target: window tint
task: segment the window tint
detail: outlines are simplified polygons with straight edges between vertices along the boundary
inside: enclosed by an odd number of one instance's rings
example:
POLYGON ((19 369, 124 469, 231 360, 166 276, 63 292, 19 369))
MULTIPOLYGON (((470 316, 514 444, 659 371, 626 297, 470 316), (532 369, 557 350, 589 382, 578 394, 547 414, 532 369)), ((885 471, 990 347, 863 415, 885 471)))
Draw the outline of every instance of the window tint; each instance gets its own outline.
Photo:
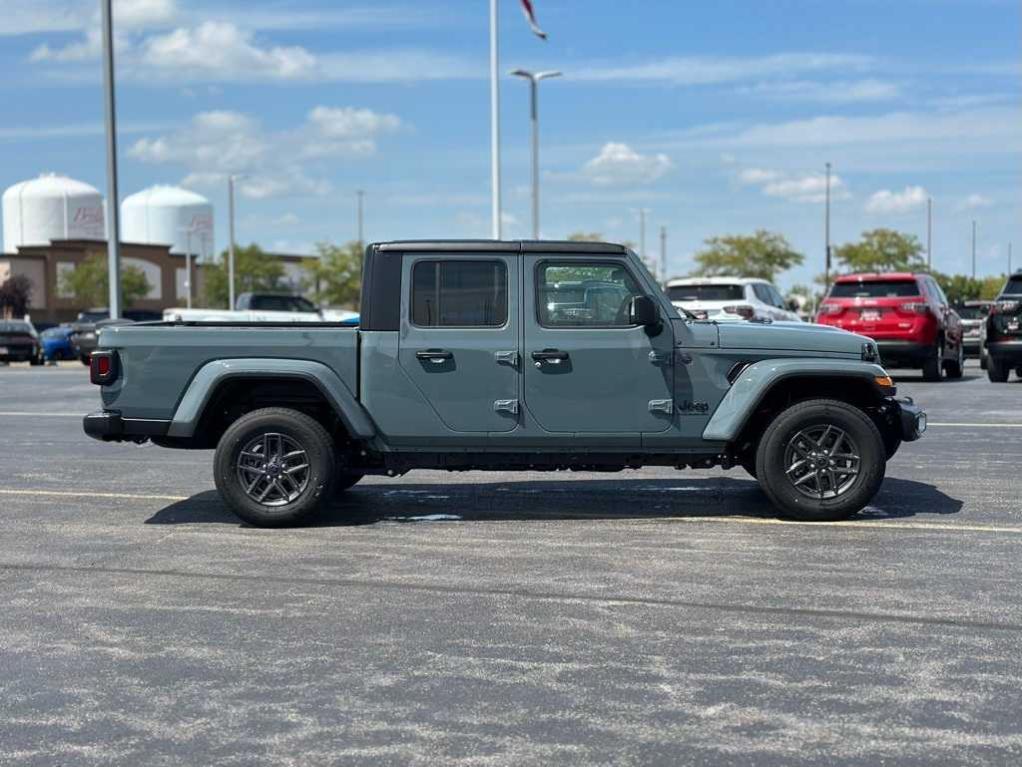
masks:
POLYGON ((595 262, 544 263, 539 266, 537 276, 537 308, 540 324, 549 327, 590 327, 629 326, 628 310, 632 297, 643 294, 635 279, 623 265, 595 262))
POLYGON ((931 290, 934 295, 942 305, 947 305, 948 303, 947 299, 940 285, 932 278, 928 278, 931 286, 931 290))
POLYGON ((26 322, 20 321, 0 321, 0 332, 13 333, 26 333, 30 334, 32 331, 32 326, 26 322))
POLYGON ((955 307, 961 319, 974 320, 984 319, 989 312, 989 305, 984 304, 980 305, 963 305, 955 307))
POLYGON ((774 306, 781 309, 788 309, 784 298, 774 286, 770 284, 769 288, 773 301, 774 306))
POLYGON ((915 280, 889 280, 887 281, 870 281, 840 282, 833 284, 829 298, 888 298, 915 297, 920 295, 920 289, 915 280))
POLYGON ((507 277, 506 265, 499 261, 436 260, 416 262, 412 275, 412 324, 425 327, 497 327, 505 324, 508 316, 507 277))
POLYGON ((726 284, 728 285, 694 285, 668 286, 667 291, 668 298, 672 301, 682 302, 687 301, 739 301, 744 300, 743 285, 726 284))
POLYGON ((756 283, 752 285, 754 293, 759 300, 769 305, 773 305, 774 302, 768 286, 763 284, 756 283))

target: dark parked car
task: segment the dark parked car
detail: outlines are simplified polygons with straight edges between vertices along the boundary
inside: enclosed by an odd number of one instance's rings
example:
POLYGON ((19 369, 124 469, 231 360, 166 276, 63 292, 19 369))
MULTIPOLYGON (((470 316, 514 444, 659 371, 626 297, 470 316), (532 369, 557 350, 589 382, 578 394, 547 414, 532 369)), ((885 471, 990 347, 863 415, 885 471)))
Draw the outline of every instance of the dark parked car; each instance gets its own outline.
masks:
POLYGON ((26 320, 0 320, 0 362, 29 362, 33 365, 39 365, 43 363, 42 349, 39 336, 32 323, 26 320))
POLYGON ((987 371, 989 380, 993 382, 1006 382, 1011 370, 1014 369, 1018 377, 1022 378, 1022 270, 1010 276, 1005 286, 991 307, 986 324, 985 350, 987 359, 987 371))
POLYGON ((971 300, 960 303, 954 307, 962 322, 963 342, 966 354, 970 356, 976 356, 980 354, 982 344, 983 328, 992 303, 989 301, 971 300))
POLYGON ((85 365, 89 365, 92 353, 96 348, 99 331, 104 327, 115 325, 134 324, 133 320, 125 318, 113 320, 107 318, 91 323, 75 323, 71 339, 77 351, 79 360, 85 365))
POLYGON ((924 380, 937 382, 945 372, 948 378, 961 378, 964 366, 964 350, 961 320, 932 276, 925 274, 900 273, 847 274, 836 279, 820 306, 817 318, 818 323, 837 327, 873 338, 877 343, 882 361, 888 367, 922 368, 924 380))
POLYGON ((44 357, 47 361, 68 360, 77 359, 78 351, 72 340, 74 329, 68 325, 63 325, 45 330, 40 335, 41 343, 44 357))

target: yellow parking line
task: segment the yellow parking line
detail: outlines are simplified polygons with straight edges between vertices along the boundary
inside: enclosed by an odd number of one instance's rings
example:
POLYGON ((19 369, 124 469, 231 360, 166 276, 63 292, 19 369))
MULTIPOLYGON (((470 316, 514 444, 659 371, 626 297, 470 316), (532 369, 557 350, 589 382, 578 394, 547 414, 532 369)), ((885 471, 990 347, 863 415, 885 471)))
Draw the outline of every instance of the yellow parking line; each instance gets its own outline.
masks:
POLYGON ((98 492, 83 492, 7 489, 0 488, 0 495, 30 496, 53 497, 84 498, 122 499, 135 500, 151 500, 182 501, 189 500, 187 496, 120 493, 98 492))
POLYGON ((768 518, 746 517, 722 517, 693 516, 687 517, 664 518, 666 522, 727 522, 743 524, 761 525, 856 528, 873 529, 931 530, 1022 534, 1022 526, 976 525, 933 523, 921 522, 917 523, 897 522, 881 520, 871 521, 858 521, 808 522, 768 518))
MULTIPOLYGON (((664 517, 653 520, 641 518, 632 521, 642 524, 652 522, 699 523, 706 522, 757 525, 827 527, 863 529, 967 532, 1022 534, 1022 526, 959 524, 912 522, 853 520, 830 522, 804 522, 771 518, 734 516, 684 516, 680 517, 664 517)), ((188 496, 124 493, 6 489, 0 487, 0 495, 23 496, 141 500, 183 501, 190 500, 188 496)), ((623 516, 613 521, 626 522, 630 520, 623 516)))
POLYGON ((1022 423, 978 423, 956 422, 928 422, 928 426, 943 427, 957 427, 980 428, 1022 428, 1022 423))

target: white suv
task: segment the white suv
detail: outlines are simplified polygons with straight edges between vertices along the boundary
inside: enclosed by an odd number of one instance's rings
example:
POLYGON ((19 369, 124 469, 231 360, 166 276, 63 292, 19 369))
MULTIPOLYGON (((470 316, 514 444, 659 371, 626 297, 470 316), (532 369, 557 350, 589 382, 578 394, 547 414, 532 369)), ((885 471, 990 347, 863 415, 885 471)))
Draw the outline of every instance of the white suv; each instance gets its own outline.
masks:
POLYGON ((797 312, 790 310, 782 296, 770 282, 753 278, 709 277, 676 279, 668 281, 665 290, 673 305, 686 310, 698 318, 719 321, 766 320, 802 322, 797 312))

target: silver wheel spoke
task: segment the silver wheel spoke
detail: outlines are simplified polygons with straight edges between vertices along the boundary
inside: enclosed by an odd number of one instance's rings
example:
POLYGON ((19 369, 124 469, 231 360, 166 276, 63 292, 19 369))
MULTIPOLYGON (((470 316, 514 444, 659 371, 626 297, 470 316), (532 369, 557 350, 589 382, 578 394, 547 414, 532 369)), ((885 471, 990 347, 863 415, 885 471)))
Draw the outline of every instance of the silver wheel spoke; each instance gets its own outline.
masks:
POLYGON ((861 471, 861 457, 854 441, 845 430, 833 424, 819 423, 804 428, 794 434, 788 441, 783 458, 786 478, 799 493, 818 500, 837 498, 850 490, 856 483, 861 471))
POLYGON ((278 507, 294 502, 306 492, 310 481, 311 463, 307 452, 301 444, 291 436, 276 432, 266 432, 255 437, 239 451, 236 463, 237 478, 247 496, 263 506, 278 507))

